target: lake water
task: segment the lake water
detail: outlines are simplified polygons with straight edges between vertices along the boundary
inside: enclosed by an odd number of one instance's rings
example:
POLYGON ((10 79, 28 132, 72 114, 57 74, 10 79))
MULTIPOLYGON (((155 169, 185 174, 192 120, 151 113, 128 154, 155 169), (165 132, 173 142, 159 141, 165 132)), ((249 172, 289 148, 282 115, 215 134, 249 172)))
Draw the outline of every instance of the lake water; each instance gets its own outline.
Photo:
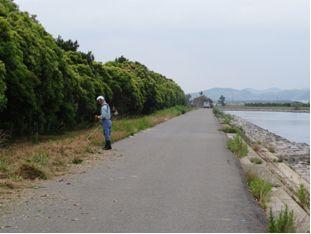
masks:
POLYGON ((225 111, 227 113, 238 116, 258 126, 285 138, 291 141, 310 144, 310 113, 304 113, 282 112, 275 112, 253 111, 225 111))

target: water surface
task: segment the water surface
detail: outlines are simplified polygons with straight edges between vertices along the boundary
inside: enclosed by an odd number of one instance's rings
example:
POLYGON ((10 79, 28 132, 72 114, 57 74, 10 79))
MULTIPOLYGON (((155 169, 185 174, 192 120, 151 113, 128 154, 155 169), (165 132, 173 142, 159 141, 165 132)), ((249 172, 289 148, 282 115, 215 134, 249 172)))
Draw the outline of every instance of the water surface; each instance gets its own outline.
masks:
POLYGON ((309 144, 310 140, 310 113, 304 113, 282 112, 276 112, 254 111, 224 111, 227 113, 238 116, 252 123, 289 140, 300 143, 305 143, 309 144))

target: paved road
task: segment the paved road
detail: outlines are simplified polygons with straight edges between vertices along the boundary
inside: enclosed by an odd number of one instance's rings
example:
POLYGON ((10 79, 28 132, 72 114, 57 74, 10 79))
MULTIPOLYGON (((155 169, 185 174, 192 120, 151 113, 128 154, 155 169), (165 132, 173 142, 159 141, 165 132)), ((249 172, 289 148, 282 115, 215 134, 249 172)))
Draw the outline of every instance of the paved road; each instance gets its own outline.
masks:
POLYGON ((25 192, 24 196, 15 207, 12 213, 4 214, 0 218, 1 231, 6 232, 265 232, 265 221, 263 212, 257 205, 249 194, 242 180, 242 173, 236 158, 225 148, 225 136, 217 131, 217 123, 210 110, 201 109, 186 114, 166 122, 113 145, 117 153, 100 161, 93 167, 88 169, 85 173, 72 175, 53 181, 45 182, 40 189, 25 192))

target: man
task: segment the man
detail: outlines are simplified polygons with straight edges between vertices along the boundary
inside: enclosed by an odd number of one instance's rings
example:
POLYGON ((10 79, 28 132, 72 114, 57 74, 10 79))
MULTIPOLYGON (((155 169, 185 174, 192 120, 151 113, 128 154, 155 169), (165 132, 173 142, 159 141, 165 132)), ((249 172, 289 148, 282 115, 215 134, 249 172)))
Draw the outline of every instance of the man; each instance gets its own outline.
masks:
POLYGON ((95 118, 102 121, 103 130, 105 138, 105 146, 102 148, 105 150, 110 150, 111 148, 111 128, 112 124, 111 117, 111 113, 110 108, 108 104, 103 96, 99 96, 98 98, 97 96, 97 101, 101 106, 101 115, 96 115, 95 118))

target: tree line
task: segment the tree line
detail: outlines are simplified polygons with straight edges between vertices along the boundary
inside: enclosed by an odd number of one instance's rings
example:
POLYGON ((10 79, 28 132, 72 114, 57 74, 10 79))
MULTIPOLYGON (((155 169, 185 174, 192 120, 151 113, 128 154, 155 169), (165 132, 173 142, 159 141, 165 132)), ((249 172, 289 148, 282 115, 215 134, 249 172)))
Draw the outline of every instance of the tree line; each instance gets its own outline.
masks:
POLYGON ((26 12, 19 11, 18 6, 10 0, 0 0, 0 129, 5 130, 12 136, 19 136, 37 133, 50 133, 70 129, 79 124, 91 122, 98 108, 95 101, 97 95, 104 95, 109 103, 117 108, 118 112, 122 114, 146 114, 162 108, 185 104, 186 100, 183 90, 172 80, 158 73, 152 71, 142 64, 128 60, 122 56, 113 61, 103 63, 95 61, 92 52, 85 53, 78 50, 79 46, 78 41, 64 40, 60 37, 54 39, 36 19, 36 17, 26 12))

